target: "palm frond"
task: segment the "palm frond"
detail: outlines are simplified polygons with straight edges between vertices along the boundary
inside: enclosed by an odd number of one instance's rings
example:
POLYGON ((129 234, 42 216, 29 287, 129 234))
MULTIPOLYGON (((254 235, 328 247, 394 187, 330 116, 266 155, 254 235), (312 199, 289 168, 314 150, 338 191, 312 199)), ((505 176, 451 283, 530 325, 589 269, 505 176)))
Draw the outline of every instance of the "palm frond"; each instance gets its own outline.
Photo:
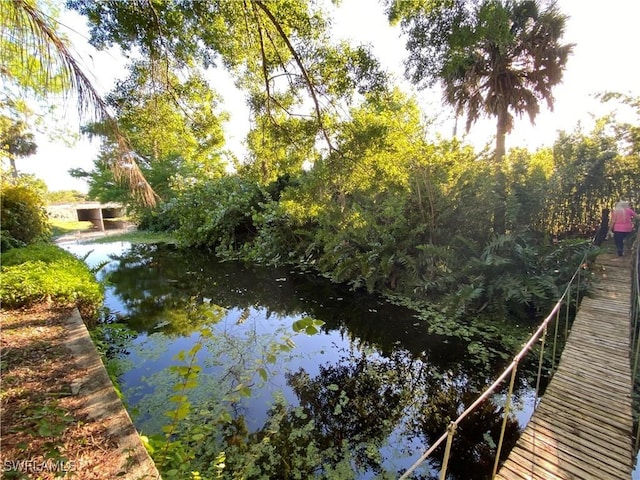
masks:
MULTIPOLYGON (((66 42, 56 31, 49 17, 31 0, 0 1, 0 18, 2 22, 0 41, 4 45, 14 45, 14 50, 3 48, 0 52, 0 64, 7 66, 11 55, 16 58, 29 74, 35 76, 35 81, 46 91, 59 87, 66 93, 76 93, 79 116, 103 120, 114 133, 118 145, 119 159, 110 165, 117 181, 127 184, 136 198, 149 207, 155 205, 157 196, 141 172, 129 143, 119 129, 116 121, 110 113, 107 105, 81 67, 66 42), (40 57, 38 63, 32 60, 34 51, 40 57)), ((0 74, 12 81, 10 69, 3 67, 0 74)))

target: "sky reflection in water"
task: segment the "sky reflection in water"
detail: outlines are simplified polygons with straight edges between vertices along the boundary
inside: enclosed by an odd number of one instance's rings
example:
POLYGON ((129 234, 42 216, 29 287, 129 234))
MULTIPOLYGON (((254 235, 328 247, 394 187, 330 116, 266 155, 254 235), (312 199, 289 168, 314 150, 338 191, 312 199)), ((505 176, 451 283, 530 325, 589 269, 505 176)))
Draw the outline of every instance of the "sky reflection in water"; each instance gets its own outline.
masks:
MULTIPOLYGON (((433 407, 448 409, 453 416, 475 399, 487 379, 474 377, 465 345, 457 341, 426 334, 427 326, 418 322, 410 310, 388 304, 377 297, 356 293, 317 277, 300 275, 287 269, 250 267, 236 262, 220 262, 198 251, 181 251, 169 246, 131 245, 125 241, 105 244, 67 244, 61 245, 93 266, 109 262, 99 273, 99 278, 109 280, 105 305, 123 318, 137 334, 127 344, 120 384, 138 429, 144 433, 160 430, 172 384, 166 368, 176 364, 174 354, 190 349, 200 335, 189 309, 194 305, 213 304, 223 307, 225 313, 213 327, 214 335, 197 355, 198 363, 210 377, 210 382, 202 382, 193 400, 224 403, 224 383, 229 389, 241 383, 251 386, 251 395, 234 404, 236 415, 243 415, 250 431, 264 426, 275 393, 281 393, 290 405, 304 404, 311 408, 324 408, 304 396, 304 388, 319 388, 323 395, 330 394, 332 380, 343 378, 342 384, 352 384, 354 396, 365 387, 347 376, 358 371, 385 376, 398 374, 395 390, 409 392, 416 398, 397 406, 403 411, 396 426, 387 430, 380 448, 386 467, 394 471, 408 467, 428 444, 439 436, 446 421, 413 417, 433 407), (311 317, 325 322, 320 333, 313 335, 293 332, 292 323, 304 317, 311 317), (290 336, 296 346, 289 352, 279 351, 276 362, 265 362, 266 355, 290 336), (297 392, 292 386, 291 373, 298 379, 310 379, 311 383, 297 392), (269 375, 265 382, 257 372, 264 367, 269 375)), ((519 393, 520 410, 515 413, 520 423, 528 420, 534 395, 525 386, 519 393)), ((455 478, 483 478, 475 466, 469 465, 470 470, 461 466, 451 471, 455 478)), ((369 409, 358 422, 373 424, 380 413, 363 400, 358 406, 369 409)), ((488 426, 468 426, 468 430, 481 442, 488 426)), ((478 457, 478 452, 468 452, 461 457, 478 457)), ((339 428, 327 420, 327 429, 339 428)), ((492 417, 496 409, 492 406, 487 414, 492 417)), ((363 472, 362 478, 369 478, 372 472, 363 472)))

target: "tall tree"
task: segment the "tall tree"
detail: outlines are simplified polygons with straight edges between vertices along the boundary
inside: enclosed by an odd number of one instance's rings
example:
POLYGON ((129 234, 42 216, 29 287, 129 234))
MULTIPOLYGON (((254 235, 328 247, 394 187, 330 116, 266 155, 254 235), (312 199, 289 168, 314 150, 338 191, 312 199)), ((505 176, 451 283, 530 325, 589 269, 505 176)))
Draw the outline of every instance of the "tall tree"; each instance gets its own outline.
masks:
POLYGON ((413 82, 421 86, 431 86, 440 81, 444 87, 444 101, 454 107, 456 115, 466 114, 466 130, 484 114, 496 118, 495 162, 498 169, 497 177, 498 205, 494 227, 499 232, 504 231, 504 177, 500 172, 500 165, 505 154, 505 137, 513 128, 513 115, 522 116, 527 113, 532 123, 540 110, 540 103, 545 101, 548 108, 553 109, 552 88, 560 82, 573 45, 561 43, 567 19, 552 2, 543 8, 537 0, 486 0, 469 2, 463 0, 426 2, 422 1, 391 0, 388 5, 389 21, 400 23, 408 38, 409 59, 406 63, 406 73, 413 82))
MULTIPOLYGON (((137 160, 146 178, 157 193, 166 201, 170 195, 170 180, 179 177, 185 179, 218 177, 224 173, 223 150, 224 138, 222 124, 228 115, 217 112, 219 98, 202 77, 196 74, 181 80, 173 73, 173 69, 161 59, 132 62, 130 69, 130 76, 117 83, 115 88, 106 96, 106 101, 115 113, 119 128, 126 135, 137 155, 137 160)), ((102 122, 85 127, 89 133, 100 135, 104 140, 100 157, 96 161, 94 171, 89 173, 79 170, 73 172, 74 176, 90 177, 90 194, 104 200, 135 201, 121 188, 114 184, 107 168, 118 156, 118 144, 111 131, 102 122)))
POLYGON ((11 118, 0 115, 0 158, 4 157, 9 159, 11 175, 15 180, 18 176, 18 171, 15 162, 17 157, 25 157, 33 155, 37 152, 37 146, 33 133, 28 131, 28 127, 25 122, 12 120, 11 118))

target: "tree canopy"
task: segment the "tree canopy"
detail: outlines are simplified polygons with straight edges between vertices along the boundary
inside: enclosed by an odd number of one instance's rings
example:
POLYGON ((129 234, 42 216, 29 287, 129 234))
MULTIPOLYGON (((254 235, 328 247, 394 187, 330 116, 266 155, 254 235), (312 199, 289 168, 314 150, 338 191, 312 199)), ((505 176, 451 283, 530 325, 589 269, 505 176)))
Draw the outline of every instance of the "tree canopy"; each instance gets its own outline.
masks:
POLYGON ((545 102, 548 108, 553 109, 552 88, 561 82, 565 67, 573 48, 572 44, 561 44, 567 18, 553 3, 543 8, 537 0, 510 0, 440 1, 432 2, 393 0, 388 4, 388 14, 391 22, 399 22, 404 32, 408 35, 407 48, 409 55, 406 65, 406 73, 413 82, 423 87, 439 82, 444 86, 444 100, 453 107, 458 116, 466 115, 466 130, 483 115, 497 118, 496 159, 501 160, 505 153, 503 137, 513 129, 513 114, 520 116, 527 114, 533 124, 540 109, 540 103, 545 102))
POLYGON ((125 51, 136 49, 146 58, 168 58, 180 68, 206 68, 222 65, 231 71, 240 87, 247 92, 249 105, 256 116, 264 115, 275 123, 279 118, 278 113, 313 118, 319 134, 330 150, 334 146, 324 113, 342 99, 346 101, 352 98, 354 90, 361 92, 384 88, 386 78, 372 54, 363 46, 334 45, 330 42, 327 17, 317 3, 298 0, 255 0, 248 2, 217 1, 213 2, 189 1, 95 2, 87 0, 70 0, 67 5, 86 16, 90 21, 91 42, 99 48, 118 43, 125 51))

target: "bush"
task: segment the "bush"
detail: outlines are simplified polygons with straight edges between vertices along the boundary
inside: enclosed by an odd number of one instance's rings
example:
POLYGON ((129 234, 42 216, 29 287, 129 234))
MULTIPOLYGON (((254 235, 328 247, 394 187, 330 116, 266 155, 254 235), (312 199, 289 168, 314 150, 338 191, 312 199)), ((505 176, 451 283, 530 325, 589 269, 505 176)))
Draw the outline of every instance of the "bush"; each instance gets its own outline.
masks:
POLYGON ((85 263, 71 254, 54 245, 31 245, 24 248, 16 248, 2 254, 1 263, 2 282, 0 286, 0 301, 5 308, 14 308, 32 305, 45 300, 61 305, 77 305, 85 321, 93 321, 104 298, 103 286, 99 283, 85 263))
POLYGON ((184 246, 208 247, 220 253, 231 252, 240 247, 256 235, 256 228, 253 222, 253 214, 262 209, 261 204, 266 199, 258 185, 235 176, 230 176, 213 181, 203 182, 186 191, 174 201, 169 213, 172 217, 178 219, 179 225, 175 235, 184 246))
POLYGON ((3 183, 0 198, 0 217, 2 221, 0 228, 2 239, 2 250, 11 248, 20 243, 27 244, 50 238, 50 228, 47 215, 44 206, 44 200, 42 195, 34 185, 26 184, 17 184, 3 183))

